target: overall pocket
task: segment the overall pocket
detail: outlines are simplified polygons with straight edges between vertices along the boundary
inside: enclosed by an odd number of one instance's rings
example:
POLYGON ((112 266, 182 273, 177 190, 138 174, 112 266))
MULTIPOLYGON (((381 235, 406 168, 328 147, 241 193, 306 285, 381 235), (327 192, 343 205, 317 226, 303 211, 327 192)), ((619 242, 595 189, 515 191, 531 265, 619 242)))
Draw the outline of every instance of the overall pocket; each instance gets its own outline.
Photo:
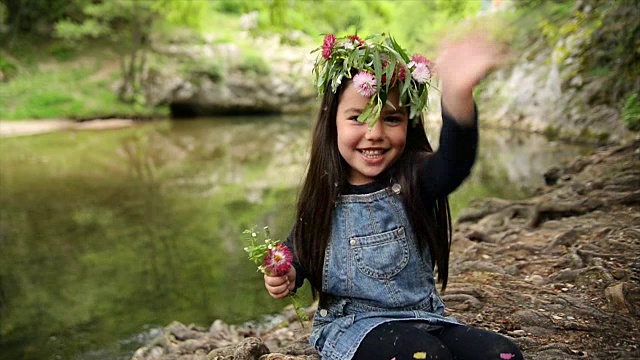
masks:
POLYGON ((400 227, 389 231, 373 235, 358 237, 354 237, 350 238, 350 245, 352 249, 357 267, 362 273, 372 278, 379 279, 389 279, 395 276, 407 265, 409 258, 409 248, 406 237, 404 227, 400 227))

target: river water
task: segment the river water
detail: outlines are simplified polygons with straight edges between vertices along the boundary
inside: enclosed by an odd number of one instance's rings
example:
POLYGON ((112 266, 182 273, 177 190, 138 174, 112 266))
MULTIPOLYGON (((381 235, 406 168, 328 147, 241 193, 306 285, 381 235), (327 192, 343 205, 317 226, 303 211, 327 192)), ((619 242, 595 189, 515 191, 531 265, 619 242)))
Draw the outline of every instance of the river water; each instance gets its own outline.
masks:
MULTIPOLYGON (((229 323, 241 323, 280 311, 285 304, 270 298, 264 290, 261 276, 243 252, 242 230, 268 225, 274 238, 285 238, 292 224, 295 197, 305 165, 310 127, 305 116, 277 117, 225 118, 152 122, 125 129, 96 132, 67 131, 22 138, 0 139, 0 359, 128 359, 139 345, 173 320, 207 326, 217 318, 229 323)), ((472 200, 485 197, 524 198, 543 183, 542 173, 550 166, 582 153, 583 147, 550 142, 538 135, 482 130, 478 160, 469 179, 449 198, 454 216, 472 200)))

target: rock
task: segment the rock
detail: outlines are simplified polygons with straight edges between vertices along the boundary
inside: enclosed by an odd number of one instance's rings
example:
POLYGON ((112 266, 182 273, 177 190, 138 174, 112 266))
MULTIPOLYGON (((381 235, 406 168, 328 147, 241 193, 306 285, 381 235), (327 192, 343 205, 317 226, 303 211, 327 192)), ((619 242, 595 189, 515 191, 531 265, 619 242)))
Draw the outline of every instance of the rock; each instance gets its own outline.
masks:
MULTIPOLYGON (((253 114, 298 112, 307 110, 316 103, 316 95, 311 76, 312 63, 308 56, 310 48, 282 44, 277 36, 267 39, 246 39, 253 42, 254 47, 253 51, 262 55, 244 54, 242 49, 235 44, 225 43, 191 43, 187 41, 169 46, 158 43, 153 44, 150 63, 159 65, 151 65, 142 78, 143 91, 148 105, 170 105, 173 117, 212 116, 230 114, 253 114)), ((246 15, 248 23, 253 15, 246 15)))
POLYGON ((269 353, 269 350, 264 344, 260 338, 254 337, 250 337, 236 345, 213 350, 207 354, 206 360, 258 360, 263 355, 269 353))
POLYGON ((530 276, 525 277, 524 281, 530 282, 536 285, 541 285, 544 283, 544 279, 542 276, 535 274, 530 276))
POLYGON ((256 337, 252 337, 245 340, 238 345, 235 351, 234 356, 234 360, 255 360, 259 359, 263 355, 269 353, 269 349, 265 346, 261 339, 256 337))
POLYGON ((516 312, 511 316, 512 320, 522 326, 532 326, 548 328, 548 327, 552 327, 552 323, 547 315, 543 314, 538 311, 529 309, 527 310, 520 310, 516 312))
POLYGON ((194 339, 198 337, 197 332, 174 320, 165 330, 165 334, 166 333, 172 336, 177 340, 182 341, 189 339, 194 339))
POLYGON ((625 314, 630 314, 638 315, 640 307, 640 287, 636 284, 618 283, 605 288, 605 294, 606 298, 612 310, 625 314))
POLYGON ((470 261, 460 268, 460 271, 474 271, 492 273, 505 274, 504 269, 498 265, 485 261, 470 261))

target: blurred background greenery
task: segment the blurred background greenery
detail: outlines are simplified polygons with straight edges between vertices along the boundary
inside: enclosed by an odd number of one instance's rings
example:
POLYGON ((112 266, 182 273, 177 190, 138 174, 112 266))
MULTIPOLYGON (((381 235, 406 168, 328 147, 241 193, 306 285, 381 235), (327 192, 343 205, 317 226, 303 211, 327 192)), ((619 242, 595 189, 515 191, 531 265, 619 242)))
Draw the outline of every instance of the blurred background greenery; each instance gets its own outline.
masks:
MULTIPOLYGON (((590 42, 594 46, 584 48, 577 59, 580 67, 567 63, 562 66, 577 69, 583 76, 605 81, 609 92, 600 101, 614 104, 620 111, 635 114, 640 106, 633 94, 638 92, 638 28, 636 0, 607 1, 603 0, 398 0, 343 0, 116 0, 104 1, 82 0, 2 0, 0 4, 0 120, 58 118, 85 119, 118 117, 139 118, 155 118, 168 116, 170 112, 166 105, 149 104, 143 95, 140 84, 152 43, 191 42, 198 38, 214 36, 216 43, 232 42, 243 49, 243 67, 258 73, 268 72, 263 55, 252 50, 253 44, 243 40, 242 32, 258 38, 280 35, 282 41, 301 46, 318 46, 324 33, 390 33, 409 50, 434 54, 444 38, 451 39, 479 29, 494 34, 499 41, 510 44, 516 55, 531 49, 539 50, 540 40, 555 50, 552 61, 561 63, 569 57, 576 42, 590 42)), ((207 64, 215 76, 222 76, 219 64, 207 64)), ((637 116, 632 116, 629 127, 637 127, 637 116)))
POLYGON ((151 37, 168 37, 177 31, 187 31, 195 37, 214 32, 218 42, 242 42, 238 35, 242 30, 241 15, 256 12, 256 26, 250 30, 255 34, 281 34, 296 30, 312 37, 312 41, 317 42, 322 38, 319 34, 353 32, 367 33, 384 31, 392 34, 409 48, 436 46, 439 32, 453 22, 480 11, 481 1, 442 0, 422 1, 345 1, 325 0, 303 1, 277 0, 168 0, 146 1, 119 0, 103 1, 79 0, 14 0, 0 2, 1 40, 0 67, 4 80, 0 112, 2 119, 29 119, 65 117, 79 119, 115 116, 138 117, 161 117, 168 114, 168 109, 148 107, 140 96, 139 74, 151 37), (116 92, 109 87, 117 78, 125 81, 116 92))

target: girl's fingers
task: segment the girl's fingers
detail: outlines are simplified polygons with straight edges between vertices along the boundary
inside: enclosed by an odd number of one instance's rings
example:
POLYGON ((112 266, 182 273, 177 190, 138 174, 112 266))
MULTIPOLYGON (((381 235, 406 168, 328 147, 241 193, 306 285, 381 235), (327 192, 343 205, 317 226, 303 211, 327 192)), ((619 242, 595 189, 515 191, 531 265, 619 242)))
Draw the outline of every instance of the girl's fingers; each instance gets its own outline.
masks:
POLYGON ((282 298, 288 295, 291 290, 291 283, 286 276, 269 276, 265 274, 264 276, 265 286, 270 295, 275 298, 278 299, 282 298))
POLYGON ((286 276, 269 276, 265 274, 264 277, 265 284, 272 286, 279 286, 283 284, 287 283, 288 280, 286 276))
POLYGON ((275 287, 271 287, 267 286, 267 289, 271 296, 277 299, 283 298, 284 297, 288 295, 290 291, 289 286, 289 284, 285 283, 285 284, 275 287))
POLYGON ((455 90, 454 93, 465 93, 477 85, 487 74, 508 61, 508 48, 503 44, 499 44, 489 40, 487 36, 471 36, 471 37, 449 44, 443 48, 436 61, 435 66, 434 73, 443 83, 443 88, 448 87, 455 90))
POLYGON ((286 274, 282 276, 271 276, 264 274, 265 287, 271 296, 277 299, 283 298, 290 294, 295 288, 295 284, 296 272, 293 265, 286 274))

